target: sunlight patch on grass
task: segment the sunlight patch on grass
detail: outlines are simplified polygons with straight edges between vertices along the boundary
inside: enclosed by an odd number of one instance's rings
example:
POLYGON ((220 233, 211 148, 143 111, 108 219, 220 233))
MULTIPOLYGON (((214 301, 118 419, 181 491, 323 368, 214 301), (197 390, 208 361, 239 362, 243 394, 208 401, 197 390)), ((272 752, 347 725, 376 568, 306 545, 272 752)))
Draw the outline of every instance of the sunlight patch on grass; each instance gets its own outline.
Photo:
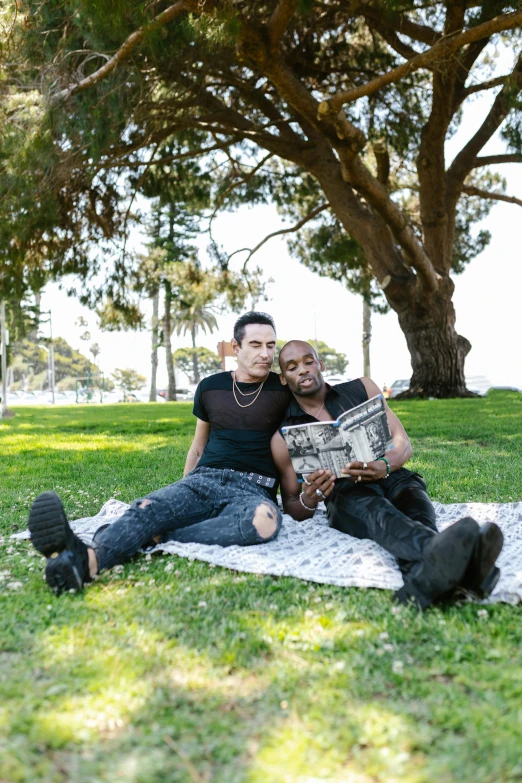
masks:
POLYGON ((151 690, 150 684, 145 681, 140 682, 128 683, 126 689, 105 688, 102 692, 94 694, 89 693, 64 698, 56 705, 44 705, 41 711, 35 716, 31 731, 31 737, 35 742, 44 743, 55 750, 71 743, 76 744, 111 738, 122 732, 134 713, 143 708, 151 690))
MULTIPOLYGON (((0 496, 0 528, 5 544, 0 551, 0 569, 22 588, 0 594, 0 779, 14 783, 91 783, 98 780, 146 783, 209 781, 224 783, 451 783, 514 780, 520 778, 520 703, 522 696, 522 627, 517 606, 467 606, 434 608, 423 614, 393 607, 389 591, 345 589, 304 583, 296 579, 239 574, 180 558, 135 558, 120 569, 105 574, 80 596, 52 596, 42 579, 44 561, 26 544, 10 545, 8 533, 26 526, 28 507, 38 492, 53 487, 62 497, 70 519, 93 513, 112 495, 131 501, 180 477, 195 424, 188 403, 162 406, 124 406, 22 411, 0 427, 0 453, 7 456, 0 496), (60 448, 63 444, 78 443, 80 449, 60 448), (149 450, 135 450, 135 443, 144 443, 149 450)), ((519 501, 522 472, 518 444, 522 426, 522 396, 500 395, 483 400, 429 401, 393 404, 406 424, 416 452, 410 466, 424 474, 432 497, 446 501, 519 501)))
POLYGON ((8 455, 23 454, 29 452, 37 453, 41 451, 41 455, 47 455, 49 451, 68 451, 83 452, 112 451, 120 453, 126 453, 155 450, 170 444, 171 437, 166 436, 140 434, 139 438, 124 438, 120 436, 92 435, 85 435, 81 434, 64 438, 56 438, 50 442, 46 439, 29 438, 22 435, 5 438, 3 442, 3 454, 8 455))
POLYGON ((327 724, 321 725, 313 711, 307 713, 298 705, 288 705, 284 700, 280 706, 280 717, 253 756, 247 780, 251 783, 264 783, 280 781, 299 783, 306 781, 358 781, 366 783, 399 781, 407 783, 417 783, 428 780, 421 768, 424 761, 423 755, 415 752, 415 730, 407 719, 383 708, 356 704, 348 697, 345 703, 345 712, 342 718, 342 725, 332 732, 327 724), (280 763, 284 758, 284 774, 280 763))

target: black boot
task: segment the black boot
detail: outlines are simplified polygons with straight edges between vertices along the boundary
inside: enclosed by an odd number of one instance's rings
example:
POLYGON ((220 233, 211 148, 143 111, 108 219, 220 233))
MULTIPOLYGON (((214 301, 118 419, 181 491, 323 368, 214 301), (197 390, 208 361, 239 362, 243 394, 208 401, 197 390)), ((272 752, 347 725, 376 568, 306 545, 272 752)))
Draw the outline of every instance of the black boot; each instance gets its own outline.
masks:
POLYGON ((66 591, 82 591, 85 582, 91 581, 89 570, 88 547, 73 532, 68 523, 60 498, 53 492, 45 492, 36 498, 31 508, 28 525, 31 535, 31 540, 36 549, 48 558, 45 573, 46 580, 50 588, 58 595, 66 591))
POLYGON ((426 546, 423 553, 423 561, 413 574, 407 578, 403 587, 395 593, 396 600, 400 603, 406 603, 413 602, 417 607, 424 609, 446 594, 451 592, 462 580, 471 559, 479 534, 479 527, 475 520, 469 517, 465 517, 431 539, 426 546))
POLYGON ((489 522, 481 526, 471 559, 461 584, 464 589, 470 591, 480 598, 486 598, 494 589, 500 577, 500 569, 494 565, 502 550, 504 538, 501 530, 495 523, 489 522))

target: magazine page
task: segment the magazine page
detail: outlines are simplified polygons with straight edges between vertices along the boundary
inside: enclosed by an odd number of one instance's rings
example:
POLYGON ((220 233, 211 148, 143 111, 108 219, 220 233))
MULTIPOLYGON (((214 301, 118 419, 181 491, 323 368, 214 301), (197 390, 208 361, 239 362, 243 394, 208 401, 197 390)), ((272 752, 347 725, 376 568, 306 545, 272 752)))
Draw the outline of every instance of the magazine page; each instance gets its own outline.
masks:
POLYGON ((320 469, 331 470, 338 478, 343 476, 340 472, 353 457, 351 448, 347 447, 339 430, 338 422, 315 422, 308 424, 283 427, 281 431, 288 447, 293 467, 297 474, 305 475, 320 469))
POLYGON ((380 457, 393 448, 393 442, 386 414, 384 399, 380 394, 339 416, 339 429, 344 443, 355 455, 352 459, 369 462, 380 457))

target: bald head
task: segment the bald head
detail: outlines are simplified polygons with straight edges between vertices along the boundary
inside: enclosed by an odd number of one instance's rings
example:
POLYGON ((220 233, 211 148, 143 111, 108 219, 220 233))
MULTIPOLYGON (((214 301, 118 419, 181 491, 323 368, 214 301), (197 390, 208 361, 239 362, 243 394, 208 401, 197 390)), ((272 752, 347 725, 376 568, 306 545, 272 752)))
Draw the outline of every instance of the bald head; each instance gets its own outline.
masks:
POLYGON ((279 363, 281 371, 281 382, 289 387, 290 391, 297 397, 305 397, 314 398, 318 395, 324 395, 324 381, 321 373, 325 370, 323 362, 318 356, 313 346, 306 342, 297 340, 292 340, 285 344, 279 355, 279 363))
POLYGON ((319 360, 318 354, 313 347, 307 342, 296 340, 291 340, 284 345, 280 352, 278 361, 281 370, 284 371, 284 364, 289 361, 291 357, 306 355, 312 355, 317 360, 319 360))

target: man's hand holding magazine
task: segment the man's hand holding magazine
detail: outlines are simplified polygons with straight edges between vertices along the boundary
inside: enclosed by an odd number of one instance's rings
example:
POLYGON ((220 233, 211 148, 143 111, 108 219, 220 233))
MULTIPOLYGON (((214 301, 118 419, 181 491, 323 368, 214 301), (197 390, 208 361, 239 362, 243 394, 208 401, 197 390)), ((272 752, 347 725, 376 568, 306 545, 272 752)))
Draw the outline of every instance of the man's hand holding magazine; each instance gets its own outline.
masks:
POLYGON ((362 481, 372 482, 386 478, 388 474, 387 464, 382 458, 371 462, 353 461, 346 465, 346 467, 341 469, 341 473, 357 482, 362 481))
POLYGON ((326 470, 319 470, 309 474, 303 478, 303 490, 301 494, 302 504, 310 510, 315 510, 319 502, 329 496, 333 489, 336 478, 332 471, 326 470))

